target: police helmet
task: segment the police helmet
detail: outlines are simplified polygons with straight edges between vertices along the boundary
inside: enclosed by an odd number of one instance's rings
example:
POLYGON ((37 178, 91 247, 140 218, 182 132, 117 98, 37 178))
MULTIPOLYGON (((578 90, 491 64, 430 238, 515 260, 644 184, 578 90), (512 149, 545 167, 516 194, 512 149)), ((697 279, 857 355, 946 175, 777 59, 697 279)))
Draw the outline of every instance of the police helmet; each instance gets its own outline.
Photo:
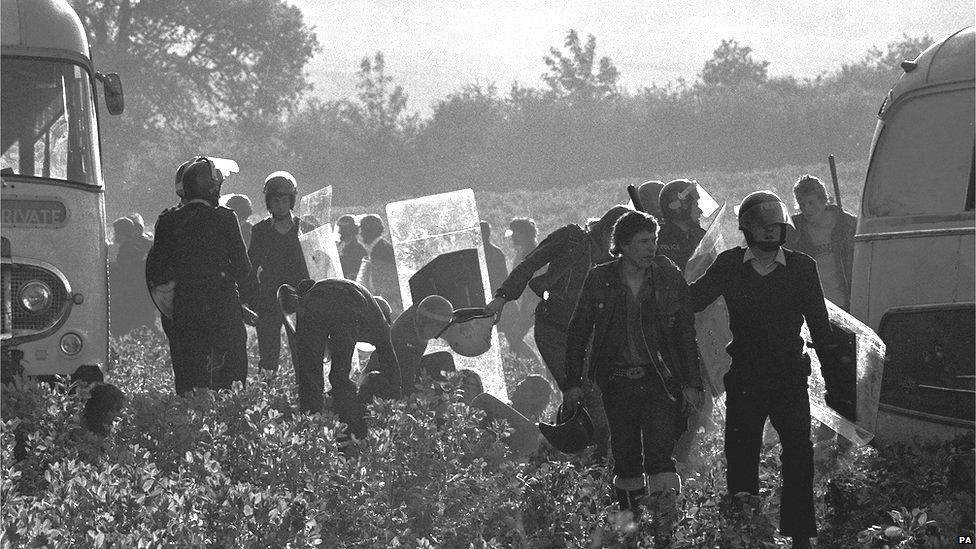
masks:
POLYGON ((252 211, 252 204, 250 200, 247 196, 239 194, 231 194, 226 201, 226 207, 227 207, 233 210, 241 217, 245 218, 251 215, 252 211))
POLYGON ((740 230, 753 226, 764 226, 777 223, 786 225, 791 228, 795 228, 785 203, 774 193, 768 190, 754 192, 746 196, 738 207, 738 222, 740 230))
POLYGON ((417 312, 418 318, 420 324, 437 326, 442 329, 447 327, 453 318, 454 310, 452 304, 445 298, 439 295, 430 295, 421 300, 418 306, 417 312))
POLYGON ((264 182, 263 191, 265 198, 266 206, 268 206, 272 195, 286 195, 290 197, 290 209, 294 209, 297 196, 297 184, 293 175, 286 171, 277 171, 268 175, 264 182))
POLYGON ((488 314, 483 307, 469 307, 457 309, 454 313, 452 320, 438 336, 444 339, 453 351, 463 356, 472 357, 479 356, 488 350, 491 346, 492 329, 498 319, 497 315, 488 314))
POLYGON ((659 205, 662 217, 666 219, 683 219, 688 217, 688 212, 697 204, 700 197, 697 191, 697 182, 685 179, 676 179, 663 186, 660 191, 659 198, 659 205))
POLYGON ((643 183, 638 187, 638 196, 645 212, 650 213, 656 216, 660 216, 661 212, 660 207, 660 193, 664 186, 663 182, 655 180, 651 180, 643 183))
POLYGON ((557 413, 556 424, 539 423, 539 429, 548 442, 559 451, 566 453, 579 453, 594 443, 594 429, 591 417, 585 409, 583 405, 578 403, 570 415, 566 416, 564 406, 561 405, 557 413))
POLYGON ((210 159, 203 156, 198 156, 193 159, 182 175, 183 197, 188 200, 203 199, 216 203, 223 180, 223 176, 210 159))
POLYGON ((175 175, 175 192, 180 198, 184 198, 185 196, 183 184, 183 178, 187 168, 193 163, 193 160, 189 160, 182 163, 178 168, 175 175))

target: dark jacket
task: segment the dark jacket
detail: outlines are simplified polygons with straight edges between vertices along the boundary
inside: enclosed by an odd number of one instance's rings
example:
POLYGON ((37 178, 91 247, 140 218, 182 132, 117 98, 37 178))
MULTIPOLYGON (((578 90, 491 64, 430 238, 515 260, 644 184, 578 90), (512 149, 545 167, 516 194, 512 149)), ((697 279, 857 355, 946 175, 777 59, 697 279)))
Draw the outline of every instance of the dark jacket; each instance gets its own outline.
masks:
MULTIPOLYGON (((832 231, 831 236, 830 248, 838 264, 842 266, 849 295, 852 276, 854 245, 854 239, 856 231, 857 217, 843 210, 834 204, 826 206, 827 211, 837 212, 837 221, 832 231)), ((810 239, 807 229, 808 222, 802 212, 792 216, 796 230, 792 232, 784 246, 790 249, 802 252, 809 255, 816 255, 815 247, 810 239)))
MULTIPOLYGON (((628 289, 620 274, 620 258, 594 267, 587 276, 568 329, 566 359, 567 376, 566 387, 581 386, 586 359, 589 354, 589 362, 585 370, 587 377, 602 386, 609 378, 609 368, 613 363, 620 345, 627 345, 626 309, 628 289)), ((653 357, 659 354, 671 376, 667 383, 673 389, 689 385, 700 386, 700 380, 694 320, 688 293, 688 287, 676 266, 664 256, 656 256, 651 267, 650 280, 655 298, 640 302, 644 343, 653 357)))
POLYGON ((366 255, 366 251, 363 246, 357 239, 353 238, 352 240, 346 241, 340 241, 337 246, 343 275, 346 279, 355 280, 359 272, 362 261, 366 255))
POLYGON ((248 254, 251 264, 251 270, 243 301, 269 310, 276 307, 276 297, 278 288, 283 284, 297 286, 301 280, 309 278, 306 262, 298 239, 300 219, 293 216, 293 226, 288 233, 283 234, 274 229, 274 218, 268 217, 253 226, 248 254))
POLYGON ((705 234, 705 230, 698 226, 692 226, 688 232, 683 231, 678 225, 669 222, 662 224, 659 230, 657 254, 668 257, 683 271, 692 255, 705 234))
POLYGON ((176 280, 176 294, 186 290, 205 293, 223 289, 237 291, 237 284, 243 282, 250 269, 250 265, 235 213, 227 208, 195 201, 164 211, 158 218, 155 230, 155 239, 147 258, 147 276, 154 286, 176 280))
POLYGON ((540 298, 548 290, 548 298, 540 302, 536 308, 536 319, 552 323, 564 328, 568 325, 587 273, 591 266, 609 259, 609 251, 600 249, 588 233, 575 224, 569 224, 551 233, 515 267, 494 295, 510 301, 519 299, 527 284, 540 298), (538 270, 548 264, 548 271, 532 278, 538 270))
POLYGON ((804 352, 804 341, 800 334, 801 325, 806 321, 819 354, 834 344, 831 328, 815 261, 804 253, 783 249, 786 262, 764 277, 757 274, 751 264, 742 262, 746 248, 738 247, 721 253, 703 275, 689 286, 694 311, 701 311, 719 297, 724 297, 728 310, 732 340, 726 348, 733 361, 729 375, 751 383, 773 386, 786 386, 805 382, 810 372, 810 363, 804 352))

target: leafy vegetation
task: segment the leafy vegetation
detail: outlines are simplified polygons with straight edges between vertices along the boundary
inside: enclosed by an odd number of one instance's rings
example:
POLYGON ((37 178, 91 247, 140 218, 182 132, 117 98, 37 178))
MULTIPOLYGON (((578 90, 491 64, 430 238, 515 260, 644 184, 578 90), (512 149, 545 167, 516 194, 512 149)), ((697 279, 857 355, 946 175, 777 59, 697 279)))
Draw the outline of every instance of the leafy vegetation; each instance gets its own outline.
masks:
MULTIPOLYGON (((378 401, 371 406, 370 433, 366 440, 344 449, 336 446, 337 417, 298 415, 291 367, 271 377, 251 376, 246 387, 217 395, 200 392, 186 399, 174 396, 165 343, 152 331, 112 341, 116 356, 111 379, 128 395, 121 417, 105 440, 80 429, 77 418, 85 393, 26 384, 3 391, 2 482, 3 547, 580 547, 621 545, 633 525, 613 512, 606 471, 583 457, 562 455, 546 447, 527 459, 513 459, 504 444, 505 426, 496 421, 485 428, 483 412, 470 409, 460 400, 458 379, 435 385, 404 402, 378 401), (17 432, 24 438, 29 457, 19 462, 12 457, 17 432)), ((824 547, 933 547, 973 530, 973 441, 971 437, 933 446, 864 448, 845 452, 829 441, 817 448, 817 509, 824 547)), ((725 494, 720 428, 703 438, 695 466, 687 476, 670 547, 783 547, 786 541, 776 534, 779 470, 775 442, 765 444, 761 468, 762 493, 757 497, 731 501, 725 494)), ((636 536, 651 547, 659 512, 652 504, 636 536)), ((507 358, 508 375, 518 379, 530 366, 507 358)), ((722 405, 712 418, 721 426, 722 405)))

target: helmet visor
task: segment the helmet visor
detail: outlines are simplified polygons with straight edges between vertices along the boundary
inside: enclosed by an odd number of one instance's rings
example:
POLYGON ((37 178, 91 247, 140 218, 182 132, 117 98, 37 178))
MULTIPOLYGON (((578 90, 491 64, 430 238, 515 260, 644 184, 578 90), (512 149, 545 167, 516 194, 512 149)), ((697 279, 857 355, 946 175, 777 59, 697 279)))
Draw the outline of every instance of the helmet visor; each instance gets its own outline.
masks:
POLYGON ((791 228, 795 228, 786 206, 783 202, 770 200, 755 205, 744 211, 740 212, 740 226, 748 228, 773 224, 785 224, 791 228))

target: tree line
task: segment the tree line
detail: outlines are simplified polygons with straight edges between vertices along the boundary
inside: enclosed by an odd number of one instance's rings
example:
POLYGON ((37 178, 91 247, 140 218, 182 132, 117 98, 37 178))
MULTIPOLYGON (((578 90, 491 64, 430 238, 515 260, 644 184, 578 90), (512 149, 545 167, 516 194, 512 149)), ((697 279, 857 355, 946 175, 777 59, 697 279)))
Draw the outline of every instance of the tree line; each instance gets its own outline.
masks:
POLYGON ((575 187, 596 180, 626 177, 655 178, 657 174, 690 171, 742 171, 818 163, 830 152, 845 161, 866 156, 882 97, 901 73, 900 61, 913 58, 934 40, 906 35, 816 78, 769 77, 767 61, 755 59, 750 46, 724 39, 691 82, 682 79, 633 91, 619 87, 620 72, 609 57, 597 57, 597 38, 569 31, 562 45, 541 56, 542 85, 535 87, 514 82, 504 90, 495 84, 469 84, 437 101, 428 116, 410 114, 408 93, 387 72, 387 59, 380 51, 364 57, 357 70, 357 96, 328 102, 313 96, 304 69, 313 55, 324 51, 315 33, 305 24, 300 10, 280 0, 223 0, 172 4, 158 0, 75 0, 75 4, 92 37, 93 52, 98 66, 121 73, 126 86, 126 114, 101 119, 110 216, 132 210, 153 215, 173 201, 172 176, 181 158, 200 153, 237 159, 242 170, 225 188, 259 199, 261 180, 269 172, 285 168, 297 176, 302 193, 332 184, 337 205, 370 204, 468 187, 495 191, 575 187))

